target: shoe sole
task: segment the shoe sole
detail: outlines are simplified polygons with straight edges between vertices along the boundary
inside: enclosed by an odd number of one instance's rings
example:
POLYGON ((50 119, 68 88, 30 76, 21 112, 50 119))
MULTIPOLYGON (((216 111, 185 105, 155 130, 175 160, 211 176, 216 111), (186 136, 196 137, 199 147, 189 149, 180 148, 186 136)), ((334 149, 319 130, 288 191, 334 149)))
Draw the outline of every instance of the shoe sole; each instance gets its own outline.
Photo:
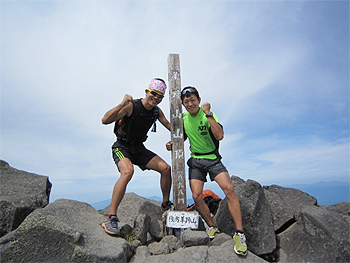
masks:
POLYGON ((212 236, 209 236, 210 240, 214 239, 216 235, 220 234, 221 233, 217 233, 212 236))
POLYGON ((248 252, 249 251, 242 252, 244 251, 237 251, 235 246, 234 245, 234 250, 237 255, 242 256, 247 256, 248 252))
POLYGON ((209 236, 210 241, 211 240, 214 239, 215 236, 219 234, 218 232, 217 234, 216 234, 213 236, 209 236))
POLYGON ((113 232, 108 230, 106 224, 103 222, 101 225, 104 229, 106 233, 112 236, 119 236, 120 232, 119 234, 119 230, 118 233, 113 232))

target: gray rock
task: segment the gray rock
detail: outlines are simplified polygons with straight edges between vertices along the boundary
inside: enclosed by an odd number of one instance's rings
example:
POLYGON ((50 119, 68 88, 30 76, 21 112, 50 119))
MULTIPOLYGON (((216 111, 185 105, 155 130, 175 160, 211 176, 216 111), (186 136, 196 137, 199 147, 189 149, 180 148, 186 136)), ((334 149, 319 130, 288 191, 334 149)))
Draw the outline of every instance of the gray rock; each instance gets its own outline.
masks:
POLYGON ((206 262, 215 263, 248 262, 266 262, 266 261, 255 255, 251 253, 248 253, 247 257, 241 257, 235 254, 233 247, 234 242, 231 238, 230 240, 224 243, 220 246, 195 246, 183 248, 179 249, 173 253, 165 255, 151 255, 147 247, 143 246, 138 248, 134 256, 130 262, 137 263, 162 263, 167 262, 180 263, 187 262, 196 263, 194 262, 202 263, 206 262))
POLYGON ((137 248, 141 246, 142 246, 142 244, 139 240, 135 239, 136 240, 132 240, 131 243, 133 253, 135 253, 137 248))
POLYGON ((0 188, 1 186, 0 195, 0 238, 18 227, 29 214, 36 209, 44 207, 49 203, 49 197, 52 186, 47 176, 43 176, 18 170, 9 166, 7 162, 0 160, 0 188))
POLYGON ((70 200, 58 200, 46 206, 51 185, 46 177, 31 176, 24 172, 12 168, 5 162, 0 162, 1 170, 1 197, 11 195, 13 190, 24 189, 15 202, 2 197, 2 229, 5 229, 7 216, 11 218, 12 222, 23 222, 19 227, 0 238, 0 262, 84 262, 88 261, 97 262, 241 262, 266 262, 256 254, 270 261, 289 262, 349 262, 349 203, 332 206, 317 207, 316 199, 298 190, 274 186, 262 188, 260 184, 251 180, 246 181, 234 176, 231 179, 241 203, 242 216, 249 252, 245 259, 234 254, 232 236, 235 226, 227 207, 227 201, 223 200, 214 219, 222 232, 210 241, 205 231, 195 231, 188 229, 176 232, 178 237, 171 235, 164 236, 160 203, 140 197, 132 193, 126 194, 118 210, 121 237, 112 237, 106 234, 100 226, 109 210, 109 206, 100 213, 87 204, 70 200), (35 198, 29 195, 34 191, 21 186, 5 188, 2 186, 17 182, 22 175, 30 178, 34 184, 30 186, 38 193, 34 193, 35 198), (28 193, 31 201, 37 200, 32 207, 34 211, 28 215, 22 212, 11 215, 8 208, 12 205, 16 211, 27 206, 28 193), (279 243, 276 247, 276 237, 274 230, 278 233, 279 243), (15 173, 17 177, 12 181, 10 173, 15 173), (44 188, 48 191, 43 194, 39 193, 44 188), (22 215, 28 216, 24 222, 22 215))
MULTIPOLYGON (((134 193, 126 193, 123 198, 118 208, 117 214, 120 221, 122 221, 130 225, 133 225, 135 218, 140 214, 149 214, 152 219, 155 218, 161 220, 162 218, 162 214, 160 209, 161 203, 153 200, 149 200, 134 193)), ((107 207, 100 211, 99 212, 104 215, 107 216, 109 212, 110 206, 107 207)))
POLYGON ((138 248, 134 257, 130 262, 137 263, 147 263, 151 262, 153 263, 176 262, 206 262, 207 255, 208 251, 208 246, 195 246, 197 247, 181 248, 176 252, 166 255, 154 255, 148 254, 145 248, 140 247, 138 248))
POLYGON ((280 229, 288 227, 289 224, 295 222, 296 217, 301 209, 305 206, 310 205, 317 205, 317 199, 299 190, 291 188, 286 188, 275 185, 270 186, 264 186, 265 195, 272 209, 274 220, 274 230, 280 232, 280 229))
POLYGON ((160 242, 160 243, 164 243, 168 244, 172 251, 174 251, 180 248, 181 247, 181 243, 179 239, 175 236, 173 235, 166 235, 168 236, 164 236, 160 242))
POLYGON ((185 229, 182 234, 182 245, 186 247, 195 246, 207 245, 209 241, 209 237, 205 231, 194 231, 190 229, 185 229))
POLYGON ((215 263, 219 263, 240 262, 246 262, 253 263, 264 262, 266 263, 266 261, 249 252, 248 253, 247 257, 241 257, 237 255, 234 251, 233 246, 234 248, 234 242, 232 238, 231 239, 225 242, 220 246, 213 246, 209 247, 208 252, 207 260, 202 262, 215 263))
POLYGON ((40 262, 103 261, 109 261, 126 262, 132 255, 131 247, 130 243, 121 238, 112 237, 106 234, 100 224, 105 218, 89 205, 84 203, 68 200, 60 199, 42 209, 37 209, 29 215, 19 227, 14 231, 0 239, 0 257, 3 262, 40 262))
MULTIPOLYGON (((235 191, 240 201, 243 225, 247 241, 248 250, 255 254, 260 255, 271 253, 276 249, 276 238, 273 225, 273 217, 272 210, 265 196, 264 190, 260 184, 252 180, 245 182, 241 179, 232 175, 231 180, 235 188, 235 191)), ((226 198, 220 202, 219 208, 214 218, 214 220, 220 231, 232 236, 236 228, 232 217, 229 211, 226 198)))
POLYGON ((137 247, 136 251, 130 262, 132 263, 143 262, 148 262, 147 260, 151 255, 149 250, 147 246, 140 246, 138 247, 137 247))
POLYGON ((153 239, 157 240, 155 241, 160 241, 164 236, 163 229, 163 225, 162 221, 156 218, 152 218, 150 222, 149 231, 149 232, 153 239))
POLYGON ((172 250, 168 244, 163 242, 154 242, 148 245, 148 247, 149 251, 151 255, 169 254, 173 251, 172 250))
POLYGON ((211 246, 220 246, 224 243, 230 240, 232 240, 232 237, 224 233, 220 233, 220 234, 215 235, 214 239, 211 242, 211 246))
POLYGON ((134 226, 132 232, 136 238, 136 239, 140 240, 140 241, 143 245, 146 244, 147 240, 147 232, 148 234, 151 219, 149 215, 147 214, 141 214, 137 216, 134 221, 134 226))
POLYGON ((118 227, 120 230, 119 236, 131 242, 135 239, 133 233, 132 234, 133 229, 130 225, 122 222, 119 222, 118 225, 118 227))
POLYGON ((337 212, 342 213, 349 215, 350 215, 350 202, 342 202, 344 203, 334 204, 336 205, 323 206, 326 208, 337 212))
POLYGON ((302 209, 298 215, 296 223, 278 236, 280 242, 280 246, 283 251, 285 262, 350 262, 350 245, 349 236, 350 216, 339 213, 323 207, 307 206, 302 209))
MULTIPOLYGON (((161 203, 151 200, 146 199, 137 195, 134 193, 126 193, 119 206, 117 212, 119 220, 122 222, 133 226, 136 218, 141 214, 145 214, 150 217, 149 232, 154 240, 159 241, 164 237, 162 219, 162 214, 160 209, 161 203)), ((106 216, 108 215, 110 206, 107 207, 100 211, 99 211, 102 215, 106 216)))

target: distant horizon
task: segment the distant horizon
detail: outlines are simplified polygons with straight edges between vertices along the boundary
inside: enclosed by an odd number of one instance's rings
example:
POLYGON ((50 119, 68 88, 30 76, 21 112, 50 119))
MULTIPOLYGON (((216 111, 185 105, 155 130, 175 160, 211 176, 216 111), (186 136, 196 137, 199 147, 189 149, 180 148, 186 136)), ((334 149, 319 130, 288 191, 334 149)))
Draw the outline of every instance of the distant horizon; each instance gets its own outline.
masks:
MULTIPOLYGON (((321 181, 309 184, 301 184, 283 185, 279 185, 280 187, 287 188, 292 188, 300 190, 316 198, 318 202, 318 205, 324 206, 325 205, 334 205, 345 202, 350 202, 350 197, 349 195, 350 191, 349 186, 350 188, 350 182, 334 180, 332 181, 321 181), (331 194, 324 191, 324 187, 325 188, 330 188, 335 186, 323 185, 322 187, 323 189, 318 190, 317 192, 312 194, 304 190, 308 187, 313 186, 319 184, 330 184, 328 183, 343 184, 348 184, 343 187, 347 187, 348 192, 346 196, 340 196, 336 195, 339 191, 334 195, 334 193, 331 194), (333 204, 327 203, 323 203, 330 200, 332 198, 331 200, 339 200, 332 203, 333 204)), ((133 192, 126 192, 129 193, 133 193, 137 195, 146 199, 149 199, 161 202, 162 198, 163 197, 155 195, 149 196, 143 196, 133 192)), ((102 209, 109 205, 104 206, 108 200, 110 202, 111 198, 103 200, 97 202, 89 203, 94 207, 97 205, 102 204, 103 208, 98 209, 102 209)), ((187 202, 192 199, 193 198, 187 198, 187 202)), ((218 194, 221 198, 225 197, 218 194)), ((188 206, 193 203, 187 203, 188 206)), ((335 187, 342 187, 338 185, 335 187)), ((261 186, 266 186, 265 184, 261 186)), ((307 191, 311 191, 310 189, 307 191)))
POLYGON ((303 185, 314 185, 324 183, 334 183, 332 182, 337 183, 346 183, 350 184, 350 179, 347 181, 334 180, 328 181, 320 181, 312 183, 307 184, 303 183, 297 183, 285 185, 281 185, 281 186, 285 186, 292 185, 290 186, 303 185))

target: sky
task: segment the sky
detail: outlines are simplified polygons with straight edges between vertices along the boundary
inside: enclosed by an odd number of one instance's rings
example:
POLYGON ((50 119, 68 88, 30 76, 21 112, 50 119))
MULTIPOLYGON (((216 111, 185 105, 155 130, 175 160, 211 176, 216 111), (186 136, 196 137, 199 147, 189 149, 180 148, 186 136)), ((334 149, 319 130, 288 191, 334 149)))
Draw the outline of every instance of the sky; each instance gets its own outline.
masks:
MULTIPOLYGON (((349 181, 349 1, 102 1, 12 1, 4 0, 0 3, 1 15, 1 132, 0 158, 16 169, 47 176, 52 184, 50 201, 65 198, 91 203, 109 199, 119 174, 113 161, 110 147, 114 142, 113 125, 102 125, 101 120, 106 111, 119 104, 126 93, 136 98, 143 98, 151 78, 158 77, 168 80, 168 54, 180 54, 181 86, 196 86, 203 102, 210 102, 212 111, 217 115, 224 128, 225 136, 220 145, 221 159, 231 174, 246 180, 254 180, 263 185, 284 185, 330 181, 349 181)), ((126 190, 145 197, 161 196, 158 173, 135 168, 135 173, 126 190)), ((165 143, 170 140, 170 133, 158 123, 157 133, 150 133, 145 145, 171 165, 171 154, 165 148, 165 143)), ((168 92, 159 106, 170 120, 168 92)), ((209 182, 204 187, 224 196, 215 182, 209 182)), ((185 147, 186 160, 190 157, 187 141, 185 147)), ((187 184, 187 196, 191 195, 187 184)))

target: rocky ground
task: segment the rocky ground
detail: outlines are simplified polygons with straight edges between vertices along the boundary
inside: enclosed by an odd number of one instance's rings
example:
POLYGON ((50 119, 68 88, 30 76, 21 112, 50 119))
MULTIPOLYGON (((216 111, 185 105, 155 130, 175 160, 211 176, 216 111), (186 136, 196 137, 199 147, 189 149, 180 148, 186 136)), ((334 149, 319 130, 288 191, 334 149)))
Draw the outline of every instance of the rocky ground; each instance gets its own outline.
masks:
POLYGON ((197 231, 188 229, 172 233, 164 227, 162 215, 160 211, 160 203, 140 197, 133 193, 128 193, 123 200, 118 211, 120 221, 121 237, 113 237, 106 234, 100 225, 108 212, 108 207, 98 212, 88 204, 71 200, 60 199, 48 204, 51 185, 47 177, 31 174, 11 168, 6 162, 1 161, 0 231, 0 262, 70 262, 75 261, 84 262, 88 261, 101 262, 260 262, 349 262, 350 256, 349 227, 350 223, 349 202, 335 206, 318 206, 315 198, 299 190, 274 186, 262 187, 258 182, 250 180, 245 181, 235 176, 230 177, 240 200, 243 220, 249 252, 246 258, 238 257, 233 250, 234 243, 232 236, 235 227, 225 199, 220 204, 214 219, 222 233, 210 241, 202 224, 197 231))

